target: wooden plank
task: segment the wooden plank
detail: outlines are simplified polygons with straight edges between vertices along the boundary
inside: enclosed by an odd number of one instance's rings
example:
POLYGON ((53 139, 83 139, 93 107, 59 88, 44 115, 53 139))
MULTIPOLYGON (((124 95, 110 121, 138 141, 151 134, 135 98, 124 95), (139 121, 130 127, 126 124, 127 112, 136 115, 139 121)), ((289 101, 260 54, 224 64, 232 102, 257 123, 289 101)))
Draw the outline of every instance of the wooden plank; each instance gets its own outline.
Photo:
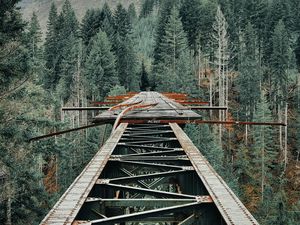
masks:
POLYGON ((227 185, 224 181, 216 172, 205 158, 180 127, 175 123, 170 123, 170 125, 183 149, 184 149, 198 175, 202 181, 213 200, 222 216, 227 224, 234 225, 238 224, 241 225, 258 225, 258 222, 256 220, 242 203, 227 185))
MULTIPOLYGON (((199 119, 202 117, 195 112, 185 107, 180 104, 175 102, 159 93, 155 92, 142 92, 124 102, 121 103, 122 105, 131 104, 135 102, 142 102, 139 104, 153 104, 157 103, 157 105, 147 109, 143 109, 135 110, 127 113, 121 118, 126 119, 145 119, 149 120, 156 119, 199 119)), ((108 121, 112 122, 116 119, 118 115, 123 109, 118 110, 106 111, 96 116, 93 121, 94 123, 98 123, 102 121, 108 121)))
POLYGON ((71 225, 77 214, 88 196, 89 193, 99 177, 109 159, 110 156, 117 144, 122 135, 128 125, 124 123, 119 126, 103 146, 96 154, 93 158, 88 164, 83 171, 75 180, 58 201, 52 209, 46 216, 40 224, 41 225, 49 225, 58 224, 71 225))

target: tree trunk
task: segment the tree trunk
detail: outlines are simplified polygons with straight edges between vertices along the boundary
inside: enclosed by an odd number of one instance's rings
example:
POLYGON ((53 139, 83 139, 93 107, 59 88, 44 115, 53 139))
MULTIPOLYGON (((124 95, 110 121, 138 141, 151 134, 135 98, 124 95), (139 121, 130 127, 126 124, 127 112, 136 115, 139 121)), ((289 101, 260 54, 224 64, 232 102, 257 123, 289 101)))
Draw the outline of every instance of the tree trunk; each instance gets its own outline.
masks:
POLYGON ((285 108, 285 125, 286 123, 285 129, 284 146, 284 167, 286 170, 287 162, 288 164, 288 159, 287 150, 288 152, 287 145, 287 140, 288 136, 287 138, 288 126, 287 127, 288 119, 288 103, 286 103, 285 108))
POLYGON ((7 180, 6 187, 6 193, 7 197, 6 204, 6 218, 5 225, 12 225, 12 213, 11 202, 12 190, 11 190, 9 182, 7 180))
MULTIPOLYGON (((279 144, 280 150, 283 150, 282 135, 282 126, 279 126, 279 144)), ((282 116, 281 112, 280 105, 278 105, 278 118, 279 122, 282 122, 282 116)))

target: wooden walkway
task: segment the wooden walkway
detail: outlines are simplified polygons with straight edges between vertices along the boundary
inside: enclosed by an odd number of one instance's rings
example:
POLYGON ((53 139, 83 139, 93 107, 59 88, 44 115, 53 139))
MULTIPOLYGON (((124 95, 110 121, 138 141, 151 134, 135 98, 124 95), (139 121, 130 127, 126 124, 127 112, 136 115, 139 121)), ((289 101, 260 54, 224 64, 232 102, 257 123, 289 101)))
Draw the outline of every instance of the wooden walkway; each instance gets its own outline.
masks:
MULTIPOLYGON (((136 103, 142 105, 157 104, 157 105, 150 107, 138 109, 133 110, 127 113, 123 117, 123 119, 146 120, 165 119, 200 119, 201 116, 188 108, 170 99, 159 93, 155 92, 142 92, 118 105, 128 105, 136 103)), ((124 107, 117 110, 106 111, 100 114, 94 118, 93 122, 96 123, 110 122, 114 122, 117 117, 122 110, 127 107, 124 107)))
MULTIPOLYGON (((63 195, 44 219, 40 225, 117 224, 166 224, 237 225, 257 225, 258 223, 255 219, 195 146, 177 123, 164 124, 135 124, 121 123, 107 141, 63 195)), ((130 119, 143 118, 154 119, 169 118, 174 119, 200 117, 198 114, 167 98, 156 92, 143 92, 121 104, 128 105, 135 102, 146 104, 158 103, 152 108, 136 110, 124 115, 130 119)), ((95 122, 116 119, 115 111, 119 113, 125 109, 106 111, 95 118, 95 122)))

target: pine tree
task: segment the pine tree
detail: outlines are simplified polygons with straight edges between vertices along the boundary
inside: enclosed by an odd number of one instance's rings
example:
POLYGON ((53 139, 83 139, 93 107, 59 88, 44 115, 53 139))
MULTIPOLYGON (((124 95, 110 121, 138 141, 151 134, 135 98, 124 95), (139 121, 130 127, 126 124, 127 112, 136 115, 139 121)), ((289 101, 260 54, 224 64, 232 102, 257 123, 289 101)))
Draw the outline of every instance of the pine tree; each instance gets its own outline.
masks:
POLYGON ((137 20, 137 16, 135 7, 134 3, 131 3, 128 8, 128 16, 131 24, 135 24, 137 20))
POLYGON ((54 69, 57 63, 58 50, 57 43, 58 38, 57 33, 57 9, 54 3, 52 3, 49 14, 47 26, 47 30, 45 42, 44 47, 45 45, 44 55, 46 63, 46 68, 49 70, 44 78, 44 83, 46 88, 49 89, 54 89, 56 83, 57 85, 59 78, 56 74, 55 75, 54 69))
MULTIPOLYGON (((254 142, 253 151, 253 173, 255 177, 256 182, 260 185, 261 201, 264 201, 264 195, 265 189, 264 191, 265 186, 272 186, 272 170, 275 166, 278 153, 274 144, 274 129, 270 126, 257 126, 253 128, 253 138, 254 142)), ((254 115, 254 121, 261 122, 272 121, 272 117, 270 109, 269 110, 269 105, 263 92, 261 96, 260 102, 258 103, 257 110, 254 115)))
POLYGON ((150 86, 150 85, 147 72, 143 61, 142 63, 141 77, 140 90, 142 91, 146 91, 150 86))
POLYGON ((294 51, 296 59, 296 63, 298 68, 298 71, 300 71, 300 34, 299 37, 297 39, 296 47, 294 51))
POLYGON ((179 15, 178 9, 174 6, 172 9, 169 17, 165 27, 165 33, 162 38, 160 46, 161 46, 161 50, 160 55, 161 60, 155 65, 154 70, 156 80, 155 80, 158 90, 167 91, 186 91, 190 93, 196 94, 196 84, 192 70, 191 60, 188 48, 188 44, 185 32, 183 30, 182 24, 179 15), (167 77, 169 79, 164 79, 167 77))
POLYGON ((1 15, 0 20, 1 24, 0 31, 0 46, 2 46, 10 40, 17 38, 18 40, 18 37, 23 30, 25 24, 22 20, 21 15, 19 11, 14 5, 21 1, 20 0, 17 0, 13 1, 3 1, 1 2, 0 15, 1 15))
MULTIPOLYGON (((219 105, 222 106, 228 105, 228 63, 229 57, 228 42, 228 38, 227 31, 228 25, 223 13, 221 10, 220 6, 218 6, 213 27, 214 31, 213 36, 216 47, 215 52, 215 63, 217 72, 218 84, 218 89, 219 105)), ((222 126, 220 123, 219 128, 219 138, 220 144, 222 141, 222 126)), ((224 112, 219 111, 219 120, 224 120, 225 116, 224 112)), ((212 95, 212 91, 210 91, 210 101, 212 104, 212 95)), ((209 88, 212 89, 212 87, 209 88)))
POLYGON ((161 56, 163 63, 168 66, 168 67, 173 69, 173 71, 176 71, 178 63, 178 59, 183 52, 187 49, 186 42, 187 44, 186 34, 184 33, 182 24, 179 17, 179 13, 175 5, 172 9, 165 28, 165 34, 162 38, 161 46, 163 49, 161 56))
POLYGON ((110 9, 107 3, 105 3, 101 11, 101 17, 102 23, 101 27, 102 31, 106 32, 106 33, 111 41, 114 37, 114 18, 110 9))
POLYGON ((260 84, 261 80, 258 68, 259 67, 258 58, 258 49, 257 40, 254 29, 252 24, 248 23, 243 37, 241 41, 241 45, 240 50, 241 51, 239 61, 240 69, 239 67, 240 74, 238 78, 238 82, 241 110, 241 117, 249 121, 252 121, 256 105, 260 98, 260 84))
POLYGON ((155 0, 144 0, 141 7, 140 15, 139 17, 141 18, 146 17, 152 13, 155 3, 155 0))
POLYGON ((85 46, 88 46, 92 37, 96 35, 99 31, 100 29, 100 25, 98 20, 100 16, 100 10, 90 9, 89 8, 86 12, 84 17, 82 21, 81 31, 81 35, 83 42, 85 46))
POLYGON ((276 26, 272 37, 272 41, 273 49, 271 57, 272 75, 271 79, 272 83, 272 88, 271 93, 272 99, 275 104, 279 104, 283 101, 286 102, 287 98, 287 83, 288 81, 287 72, 289 60, 289 40, 285 26, 281 19, 276 26))
POLYGON ((61 14, 63 17, 63 24, 64 30, 63 37, 67 37, 71 35, 73 35, 76 37, 78 36, 79 26, 75 13, 73 9, 69 0, 65 0, 65 1, 62 8, 61 14))
POLYGON ((119 78, 120 84, 126 88, 127 90, 134 91, 139 89, 139 82, 137 70, 137 61, 136 54, 134 48, 134 44, 132 38, 132 25, 130 21, 129 15, 125 8, 120 4, 119 4, 114 14, 114 31, 115 31, 113 39, 113 49, 117 57, 116 66, 119 78))
POLYGON ((65 102, 66 102, 72 97, 74 92, 79 91, 76 89, 78 89, 75 85, 76 81, 80 82, 77 78, 78 73, 80 73, 81 67, 80 69, 81 61, 82 61, 81 54, 82 50, 81 49, 80 42, 76 37, 72 36, 68 38, 68 42, 64 49, 64 57, 62 61, 61 73, 61 77, 58 84, 58 93, 60 98, 65 102))
POLYGON ((136 53, 134 49, 132 38, 129 36, 127 36, 123 39, 119 38, 117 50, 115 52, 117 56, 117 62, 116 64, 119 78, 120 84, 130 91, 135 91, 139 90, 139 81, 137 67, 137 58, 136 53))
POLYGON ((174 6, 176 2, 177 1, 171 0, 166 0, 161 3, 160 11, 159 12, 159 16, 156 34, 156 38, 154 52, 154 65, 156 65, 162 60, 161 57, 161 52, 163 51, 163 47, 161 45, 163 36, 165 35, 165 29, 171 10, 174 6))
POLYGON ((28 38, 28 42, 30 43, 30 47, 29 45, 31 59, 32 59, 36 58, 38 53, 39 53, 39 45, 41 41, 42 35, 41 29, 40 27, 36 13, 34 12, 31 18, 30 25, 29 23, 28 38))
POLYGON ((182 4, 180 11, 180 15, 182 19, 182 22, 184 30, 187 34, 189 45, 194 51, 195 53, 198 49, 197 44, 199 38, 200 32, 202 32, 200 25, 201 21, 201 17, 203 16, 201 12, 201 1, 199 0, 185 0, 182 4))
POLYGON ((243 22, 245 27, 247 27, 247 21, 252 24, 254 29, 256 32, 258 40, 259 45, 260 44, 264 37, 266 28, 266 19, 268 11, 268 5, 266 1, 264 0, 253 0, 249 1, 245 1, 245 10, 243 22))
POLYGON ((22 45, 22 32, 24 28, 25 23, 22 21, 20 12, 16 7, 17 1, 7 1, 1 2, 0 13, 0 24, 1 22, 0 31, 0 95, 0 100, 5 96, 10 93, 11 88, 9 87, 12 86, 19 87, 28 76, 27 73, 29 68, 28 65, 28 56, 22 45))
POLYGON ((115 63, 116 60, 114 55, 112 52, 111 45, 107 37, 106 33, 100 31, 95 37, 92 44, 92 49, 89 54, 85 66, 85 75, 87 88, 89 96, 94 96, 93 99, 99 98, 101 99, 106 96, 110 89, 118 83, 118 79, 116 74, 115 63))
POLYGON ((114 14, 114 28, 116 35, 120 37, 121 39, 126 37, 127 35, 131 33, 132 27, 132 25, 130 21, 130 18, 127 11, 126 10, 121 4, 118 4, 117 8, 114 14))

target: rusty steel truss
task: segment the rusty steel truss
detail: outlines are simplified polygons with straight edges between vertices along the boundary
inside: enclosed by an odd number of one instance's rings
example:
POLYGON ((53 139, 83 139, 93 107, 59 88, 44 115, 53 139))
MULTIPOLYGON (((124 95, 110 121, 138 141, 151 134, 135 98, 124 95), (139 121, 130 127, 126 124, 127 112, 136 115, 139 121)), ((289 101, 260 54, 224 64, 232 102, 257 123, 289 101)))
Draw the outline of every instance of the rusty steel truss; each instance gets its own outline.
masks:
MULTIPOLYGON (((191 110, 192 106, 182 106, 181 103, 197 104, 201 105, 205 103, 200 100, 191 100, 184 94, 166 93, 162 95, 155 92, 143 92, 141 93, 108 98, 107 101, 120 103, 95 117, 91 126, 107 123, 114 124, 115 129, 110 137, 42 221, 41 225, 111 224, 129 225, 142 224, 172 224, 187 225, 191 224, 212 225, 254 225, 258 223, 224 181, 216 172, 184 132, 178 124, 188 123, 249 124, 249 122, 221 121, 203 121, 200 115, 191 110)), ((226 110, 226 107, 215 107, 201 106, 196 110, 226 110)), ((269 123, 265 124, 261 123, 252 123, 252 125, 285 125, 281 123, 269 123)), ((59 134, 55 133, 32 139, 37 140, 59 134)), ((87 108, 66 108, 63 110, 90 110, 87 108)), ((92 107, 91 110, 106 110, 106 107, 92 107)), ((88 128, 90 126, 71 130, 88 128)))

